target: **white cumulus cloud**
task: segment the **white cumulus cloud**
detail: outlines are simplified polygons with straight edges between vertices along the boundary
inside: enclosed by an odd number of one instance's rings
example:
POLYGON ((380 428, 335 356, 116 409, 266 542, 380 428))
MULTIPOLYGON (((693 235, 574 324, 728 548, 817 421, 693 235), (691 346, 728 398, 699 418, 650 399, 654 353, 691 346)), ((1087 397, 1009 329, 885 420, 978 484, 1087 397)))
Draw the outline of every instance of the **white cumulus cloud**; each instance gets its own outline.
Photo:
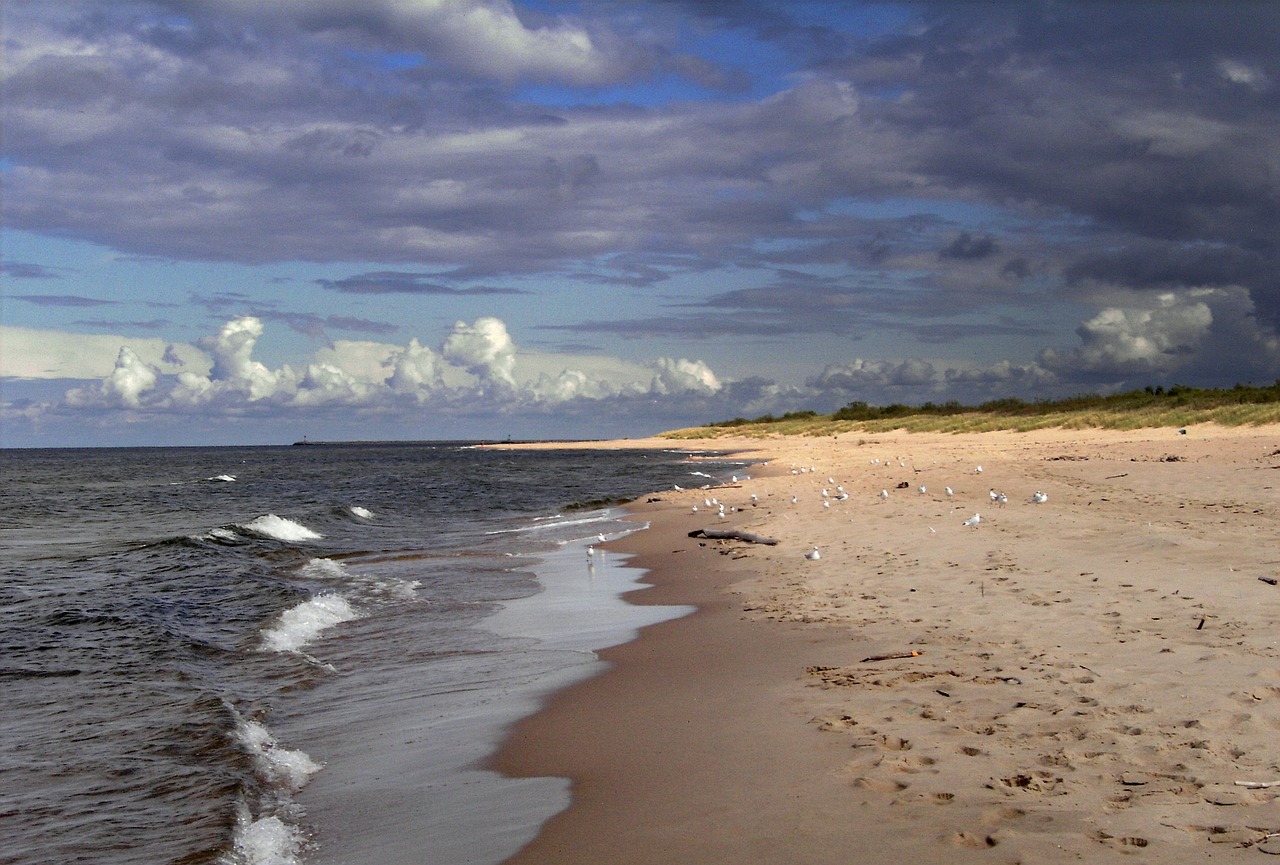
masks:
POLYGON ((659 358, 655 363, 657 370, 651 385, 651 391, 658 394, 671 394, 685 392, 713 393, 721 389, 721 384, 712 370, 701 360, 693 361, 682 359, 659 358))
POLYGON ((485 383, 514 386, 515 382, 514 375, 516 347, 507 330, 504 321, 491 317, 478 318, 472 326, 460 321, 456 323, 452 332, 445 340, 442 351, 443 357, 450 362, 463 367, 485 383))

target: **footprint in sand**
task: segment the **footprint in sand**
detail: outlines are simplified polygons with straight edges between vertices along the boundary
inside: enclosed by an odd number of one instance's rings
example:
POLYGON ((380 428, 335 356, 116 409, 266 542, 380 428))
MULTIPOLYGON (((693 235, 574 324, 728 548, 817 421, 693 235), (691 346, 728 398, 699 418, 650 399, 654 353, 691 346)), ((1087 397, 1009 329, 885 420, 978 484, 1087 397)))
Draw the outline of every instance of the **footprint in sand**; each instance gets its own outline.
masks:
POLYGON ((992 835, 967 832, 961 831, 948 836, 951 843, 963 847, 973 849, 983 849, 995 847, 1000 842, 992 835))

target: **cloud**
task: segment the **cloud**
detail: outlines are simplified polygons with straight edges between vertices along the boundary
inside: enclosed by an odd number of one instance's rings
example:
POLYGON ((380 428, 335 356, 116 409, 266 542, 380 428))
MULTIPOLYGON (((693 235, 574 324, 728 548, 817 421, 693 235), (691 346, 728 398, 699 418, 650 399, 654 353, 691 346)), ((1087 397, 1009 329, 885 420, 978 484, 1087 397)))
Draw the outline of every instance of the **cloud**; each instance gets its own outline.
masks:
POLYGON ((16 279, 59 279, 63 277, 53 269, 44 265, 27 262, 0 261, 0 274, 16 279))
POLYGON ((485 383, 501 386, 514 386, 515 345, 501 320, 491 317, 483 317, 471 325, 457 321, 452 332, 444 342, 442 354, 445 359, 465 368, 485 383))
POLYGON ((357 275, 337 280, 318 279, 314 282, 324 288, 350 294, 389 294, 394 293, 440 295, 517 295, 528 293, 518 289, 499 287, 482 287, 459 288, 450 286, 435 280, 426 274, 392 271, 377 271, 357 275))
POLYGON ((809 386, 819 390, 838 390, 854 392, 869 387, 908 387, 931 386, 937 382, 937 372, 932 363, 917 359, 908 359, 897 363, 886 361, 870 361, 859 358, 845 364, 832 364, 825 367, 820 374, 809 381, 809 386))
POLYGON ((1197 298, 1166 293, 1158 296, 1152 306, 1145 308, 1105 308, 1076 329, 1083 345, 1064 354, 1049 349, 1041 355, 1040 363, 1049 369, 1077 374, 1094 373, 1125 377, 1136 374, 1158 374, 1170 372, 1185 364, 1186 357, 1195 353, 1213 322, 1213 314, 1208 304, 1197 298))
POLYGON ((170 373, 183 369, 206 371, 211 368, 211 359, 199 347, 152 338, 125 338, 118 335, 101 335, 5 326, 0 324, 0 379, 102 379, 112 373, 122 344, 126 344, 145 364, 170 373))
POLYGON ((155 387, 158 379, 157 369, 145 363, 129 346, 122 346, 111 374, 103 381, 95 394, 86 389, 73 389, 66 394, 67 403, 71 405, 81 405, 96 404, 136 409, 141 407, 141 396, 155 387))
POLYGON ((687 392, 714 393, 720 390, 722 385, 710 368, 702 360, 692 361, 685 359, 659 358, 655 363, 657 371, 651 389, 653 393, 664 394, 687 392))
MULTIPOLYGON (((682 399, 715 396, 726 387, 705 362, 660 357, 648 364, 634 364, 606 357, 521 353, 501 319, 483 316, 472 323, 457 322, 436 351, 413 339, 403 346, 375 342, 339 341, 318 351, 299 373, 288 363, 272 370, 253 356, 266 330, 260 318, 245 316, 226 322, 216 334, 199 341, 211 361, 204 372, 170 364, 168 372, 146 362, 128 344, 119 347, 113 368, 96 384, 70 389, 61 404, 64 410, 104 410, 124 408, 157 416, 198 413, 209 418, 234 417, 248 413, 284 415, 337 407, 393 413, 434 407, 451 411, 500 412, 516 409, 538 411, 577 402, 665 400, 675 407, 682 399)), ((169 344, 165 355, 176 362, 182 352, 169 344)))
POLYGON ((986 259, 997 252, 997 244, 995 238, 989 235, 975 238, 968 231, 962 231, 954 240, 943 247, 939 254, 943 258, 965 260, 986 259))
POLYGON ((27 302, 38 306, 57 307, 71 307, 76 308, 93 307, 117 304, 117 301, 95 299, 71 295, 8 295, 9 299, 27 302))

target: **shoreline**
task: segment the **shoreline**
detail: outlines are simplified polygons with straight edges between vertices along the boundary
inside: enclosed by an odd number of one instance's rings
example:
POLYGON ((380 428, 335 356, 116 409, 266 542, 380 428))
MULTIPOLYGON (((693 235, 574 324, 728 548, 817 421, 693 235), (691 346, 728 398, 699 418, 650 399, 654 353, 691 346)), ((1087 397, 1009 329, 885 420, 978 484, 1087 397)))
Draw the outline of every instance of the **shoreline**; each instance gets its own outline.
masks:
POLYGON ((631 603, 696 604, 696 614, 646 628, 635 641, 599 653, 610 669, 553 695, 538 713, 515 724, 489 766, 511 776, 570 777, 574 801, 509 863, 642 862, 892 862, 997 862, 1242 861, 1273 845, 1280 818, 1273 788, 1241 786, 1280 779, 1280 765, 1271 745, 1280 722, 1280 590, 1259 578, 1276 576, 1280 555, 1269 555, 1276 528, 1280 427, 1171 430, 846 435, 829 439, 680 441, 677 448, 726 450, 771 460, 734 488, 660 493, 630 509, 651 527, 609 547, 633 554, 653 588, 626 597, 631 603), (715 494, 731 511, 714 525, 779 537, 777 547, 687 538, 687 531, 712 526, 712 515, 690 509, 715 494), (820 487, 844 486, 851 498, 822 506, 820 487), (986 497, 990 487, 1007 489, 1010 504, 1000 507, 986 497), (1038 506, 1025 500, 1042 487, 1050 500, 1038 506), (977 527, 961 525, 973 511, 984 517, 977 527), (817 545, 823 558, 807 562, 803 553, 817 545))

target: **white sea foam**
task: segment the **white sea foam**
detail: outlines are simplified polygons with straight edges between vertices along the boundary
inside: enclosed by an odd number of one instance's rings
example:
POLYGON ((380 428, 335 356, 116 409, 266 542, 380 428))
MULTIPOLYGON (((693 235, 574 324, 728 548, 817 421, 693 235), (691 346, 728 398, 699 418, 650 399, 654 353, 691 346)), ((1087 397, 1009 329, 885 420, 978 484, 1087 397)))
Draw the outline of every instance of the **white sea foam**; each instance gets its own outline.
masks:
POLYGON ((244 539, 239 535, 229 529, 221 528, 215 528, 202 535, 196 537, 200 540, 206 540, 229 544, 242 543, 244 539))
POLYGON ((273 627, 264 632, 262 645, 265 650, 279 652, 296 652, 303 646, 317 638, 323 631, 338 624, 358 617, 358 613, 345 598, 337 594, 320 594, 284 612, 273 627))
POLYGON ((221 474, 204 479, 209 482, 232 482, 236 481, 236 476, 228 474, 221 474))
POLYGON ((566 519, 561 517, 549 518, 529 524, 510 529, 494 530, 485 533, 491 535, 546 531, 575 526, 611 521, 616 518, 609 514, 597 512, 590 516, 566 519))
POLYGON ((351 506, 350 510, 352 514, 363 519, 374 519, 374 514, 366 508, 359 506, 351 506))
POLYGON ((346 564, 327 558, 317 557, 310 560, 298 571, 303 578, 328 582, 340 582, 356 591, 358 598, 377 597, 384 599, 399 600, 414 600, 421 585, 419 580, 407 580, 391 578, 377 578, 352 572, 346 564))
POLYGON ((263 723, 244 719, 237 714, 235 736, 251 757, 256 773, 266 786, 267 791, 259 805, 264 811, 255 818, 247 801, 242 800, 239 805, 232 849, 223 859, 222 865, 299 865, 303 838, 300 830, 278 815, 297 809, 290 799, 322 766, 304 752, 282 747, 263 723))
POLYGON ((233 840, 234 850, 230 857, 224 859, 224 865, 298 865, 301 842, 298 831, 277 816, 267 816, 255 820, 245 812, 238 818, 233 840))
POLYGON ((349 575, 346 566, 341 562, 328 558, 317 557, 309 560, 307 564, 302 567, 301 572, 302 576, 311 579, 338 580, 347 579, 349 575))
POLYGON ((283 541, 300 541, 321 539, 323 535, 295 521, 272 514, 268 514, 259 517, 242 527, 253 533, 283 541))
POLYGON ((293 792, 299 791, 322 766, 304 752, 281 747, 269 729, 262 722, 243 721, 238 725, 237 736, 252 756, 258 774, 274 787, 293 792))

